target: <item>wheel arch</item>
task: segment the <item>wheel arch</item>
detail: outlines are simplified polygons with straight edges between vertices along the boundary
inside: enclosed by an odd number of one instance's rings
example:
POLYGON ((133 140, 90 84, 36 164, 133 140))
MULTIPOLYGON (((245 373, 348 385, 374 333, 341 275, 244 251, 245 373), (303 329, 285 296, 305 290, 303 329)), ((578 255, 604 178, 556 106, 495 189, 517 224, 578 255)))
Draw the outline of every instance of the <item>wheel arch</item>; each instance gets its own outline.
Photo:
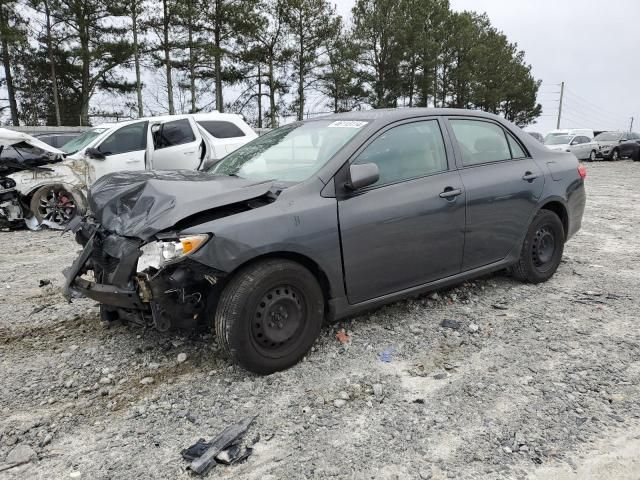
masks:
POLYGON ((275 251, 263 254, 252 258, 240 264, 230 272, 227 277, 227 281, 233 277, 242 269, 248 266, 264 260, 278 258, 293 261, 300 264, 308 270, 317 280, 323 295, 326 307, 329 301, 332 297, 332 290, 330 281, 328 276, 318 263, 306 255, 290 251, 275 251))
POLYGON ((557 200, 550 200, 545 203, 541 206, 539 210, 547 210, 552 212, 556 214, 560 219, 562 223, 565 239, 566 240, 569 230, 569 218, 567 209, 565 205, 561 201, 557 200))

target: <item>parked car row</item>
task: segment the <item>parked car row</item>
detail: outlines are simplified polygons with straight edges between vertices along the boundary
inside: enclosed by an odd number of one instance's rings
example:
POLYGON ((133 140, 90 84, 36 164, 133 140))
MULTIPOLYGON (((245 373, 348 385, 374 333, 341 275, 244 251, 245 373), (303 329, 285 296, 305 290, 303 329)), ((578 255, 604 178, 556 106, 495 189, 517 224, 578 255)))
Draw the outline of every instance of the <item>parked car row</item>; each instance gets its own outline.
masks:
POLYGON ((203 170, 242 145, 258 136, 238 114, 207 113, 144 118, 113 124, 100 125, 74 138, 59 149, 50 146, 26 134, 20 134, 21 142, 4 142, 8 157, 0 156, 0 164, 12 169, 1 176, 7 178, 2 189, 4 202, 11 203, 11 210, 0 208, 0 224, 13 226, 25 222, 31 228, 38 228, 43 224, 53 228, 61 228, 76 216, 84 214, 87 208, 86 195, 88 187, 105 174, 120 171, 153 170, 203 170), (24 142, 26 137, 34 141, 24 142))
POLYGON ((550 132, 544 139, 544 143, 549 150, 571 152, 580 160, 594 161, 600 158, 607 160, 618 160, 622 158, 630 158, 634 160, 640 160, 640 134, 633 132, 612 131, 598 132, 595 136, 593 130, 587 129, 560 129, 550 132))

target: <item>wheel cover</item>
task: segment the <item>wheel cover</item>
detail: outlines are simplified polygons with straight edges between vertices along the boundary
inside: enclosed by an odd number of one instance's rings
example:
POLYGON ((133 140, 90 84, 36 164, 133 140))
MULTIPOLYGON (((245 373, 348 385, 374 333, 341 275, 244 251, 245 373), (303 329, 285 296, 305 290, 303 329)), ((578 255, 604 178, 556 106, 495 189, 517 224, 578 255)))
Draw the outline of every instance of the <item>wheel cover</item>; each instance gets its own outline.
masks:
POLYGON ((590 156, 590 161, 595 161, 596 157, 596 155, 595 151, 591 151, 590 156))
POLYGON ((38 212, 42 219, 57 224, 62 225, 67 223, 77 214, 77 206, 73 195, 63 188, 55 189, 53 188, 47 191, 46 195, 41 198, 38 207, 38 212))
POLYGON ((555 235, 550 227, 546 225, 542 225, 536 232, 532 244, 532 258, 534 266, 540 271, 545 271, 552 265, 556 248, 556 240, 555 235))
POLYGON ((614 150, 612 157, 613 160, 618 160, 619 156, 619 154, 617 150, 614 150))
POLYGON ((297 288, 290 285, 278 285, 265 293, 257 304, 253 317, 251 332, 254 345, 263 356, 278 357, 284 355, 296 344, 304 329, 307 312, 307 307, 303 296, 297 288))

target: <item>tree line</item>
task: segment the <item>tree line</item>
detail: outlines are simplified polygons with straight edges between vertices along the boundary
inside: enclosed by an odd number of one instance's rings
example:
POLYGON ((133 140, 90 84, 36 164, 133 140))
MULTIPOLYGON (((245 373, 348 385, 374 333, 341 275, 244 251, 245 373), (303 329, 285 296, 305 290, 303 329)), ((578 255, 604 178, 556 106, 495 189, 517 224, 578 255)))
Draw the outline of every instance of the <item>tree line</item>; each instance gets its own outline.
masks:
POLYGON ((292 115, 302 120, 313 107, 338 113, 355 109, 412 106, 478 108, 501 115, 521 126, 532 123, 542 110, 535 100, 540 83, 533 77, 521 51, 493 26, 486 15, 451 10, 448 0, 357 0, 348 22, 340 17, 329 0, 81 0, 0 0, 0 24, 3 82, 7 97, 2 108, 9 111, 12 124, 90 125, 92 116, 113 114, 91 102, 98 92, 114 95, 135 116, 162 113, 170 114, 216 110, 239 112, 257 127, 276 127, 281 117, 292 115))

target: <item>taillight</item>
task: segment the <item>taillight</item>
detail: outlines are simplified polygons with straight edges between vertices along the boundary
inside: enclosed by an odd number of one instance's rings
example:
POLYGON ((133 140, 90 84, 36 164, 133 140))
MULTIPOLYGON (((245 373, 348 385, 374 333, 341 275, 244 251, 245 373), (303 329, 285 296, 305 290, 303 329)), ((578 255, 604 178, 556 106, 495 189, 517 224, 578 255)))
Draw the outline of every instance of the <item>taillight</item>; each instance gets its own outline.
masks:
POLYGON ((579 164, 578 169, 578 173, 581 179, 585 179, 587 175, 587 171, 586 167, 582 164, 579 164))

